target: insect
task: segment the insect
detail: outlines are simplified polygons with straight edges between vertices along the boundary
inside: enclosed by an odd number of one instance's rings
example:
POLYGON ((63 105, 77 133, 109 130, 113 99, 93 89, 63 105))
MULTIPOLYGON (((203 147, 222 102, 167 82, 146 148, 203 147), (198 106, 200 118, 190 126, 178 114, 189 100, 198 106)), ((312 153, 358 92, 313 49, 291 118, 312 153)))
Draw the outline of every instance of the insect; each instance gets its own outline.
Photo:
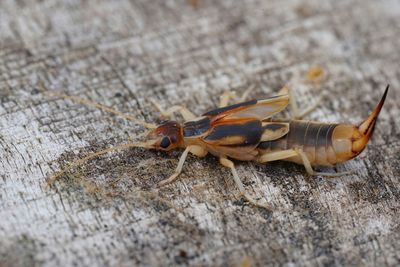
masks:
POLYGON ((309 175, 338 176, 347 173, 324 173, 314 171, 313 166, 332 166, 351 159, 360 154, 366 146, 373 133, 375 125, 389 89, 388 85, 379 103, 366 120, 358 125, 334 123, 327 123, 299 120, 272 120, 271 117, 285 109, 289 103, 291 95, 288 90, 282 90, 281 94, 267 99, 246 101, 227 106, 230 96, 225 94, 221 99, 220 107, 197 117, 184 107, 174 106, 165 111, 155 102, 156 106, 164 116, 170 116, 175 112, 179 112, 185 120, 183 124, 173 120, 169 120, 159 125, 150 124, 96 103, 69 95, 55 94, 76 102, 102 109, 138 123, 150 129, 144 142, 126 144, 97 152, 74 162, 65 169, 57 173, 50 179, 50 183, 72 168, 98 156, 112 151, 134 147, 142 147, 166 151, 180 148, 184 150, 174 173, 168 178, 160 182, 160 186, 170 183, 177 179, 182 170, 185 161, 189 153, 199 157, 203 157, 210 153, 219 159, 220 164, 230 169, 234 180, 242 196, 252 205, 269 208, 267 204, 259 201, 247 193, 231 159, 264 163, 280 160, 289 161, 304 165, 309 175))

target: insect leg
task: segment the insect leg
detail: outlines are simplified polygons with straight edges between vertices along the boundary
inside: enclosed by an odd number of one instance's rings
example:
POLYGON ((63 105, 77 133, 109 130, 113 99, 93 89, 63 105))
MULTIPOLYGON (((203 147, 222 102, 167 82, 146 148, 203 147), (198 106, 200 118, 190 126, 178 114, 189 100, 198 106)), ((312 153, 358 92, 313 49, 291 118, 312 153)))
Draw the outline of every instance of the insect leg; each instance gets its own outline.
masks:
POLYGON ((309 160, 307 156, 302 149, 298 148, 294 149, 290 149, 281 151, 278 151, 267 153, 261 156, 258 160, 258 162, 263 163, 272 161, 283 160, 293 157, 300 157, 305 168, 308 174, 313 175, 317 175, 335 177, 345 175, 352 173, 352 171, 346 172, 336 173, 318 172, 314 171, 309 160))
POLYGON ((181 114, 185 121, 186 120, 187 121, 195 119, 196 117, 193 113, 186 108, 182 106, 176 105, 171 107, 166 110, 163 109, 160 104, 153 100, 150 100, 150 101, 157 109, 161 114, 162 116, 170 118, 172 117, 173 113, 178 112, 181 114))
POLYGON ((314 171, 309 160, 307 156, 302 149, 295 149, 298 154, 301 158, 303 162, 303 164, 308 174, 313 175, 325 176, 332 177, 337 177, 350 174, 354 172, 353 171, 349 171, 337 173, 319 172, 314 171))
POLYGON ((178 166, 176 167, 175 171, 170 177, 159 182, 158 186, 163 186, 172 182, 176 180, 180 174, 181 174, 184 163, 191 148, 191 146, 188 146, 184 151, 181 156, 179 160, 178 166))
POLYGON ((220 100, 219 107, 224 107, 228 105, 230 100, 233 99, 234 99, 236 103, 240 103, 245 101, 250 92, 255 88, 255 85, 251 85, 240 97, 237 96, 235 92, 230 91, 226 91, 220 96, 220 100))
POLYGON ((312 112, 318 107, 322 100, 322 97, 319 97, 315 102, 315 103, 308 107, 303 111, 301 112, 296 100, 296 98, 293 92, 289 87, 285 85, 279 92, 279 95, 282 95, 289 94, 291 111, 291 114, 294 119, 301 119, 312 112))
POLYGON ((309 160, 307 156, 303 151, 302 149, 295 149, 296 153, 301 157, 303 164, 308 174, 313 175, 315 175, 315 171, 313 169, 309 160))
POLYGON ((240 103, 245 101, 249 94, 255 87, 255 85, 251 85, 247 90, 246 88, 246 91, 237 99, 236 100, 237 103, 240 103))
POLYGON ((235 98, 236 97, 234 93, 230 91, 225 91, 220 97, 219 107, 223 107, 227 106, 231 98, 235 98))
POLYGON ((262 163, 274 161, 281 160, 293 157, 298 156, 298 152, 297 152, 293 149, 289 149, 287 150, 270 152, 262 155, 258 160, 258 162, 262 163))
MULTIPOLYGON (((297 111, 297 113, 294 113, 294 118, 297 119, 302 119, 306 116, 312 112, 319 106, 322 101, 322 97, 319 97, 313 104, 308 107, 302 112, 297 111)), ((292 102, 294 102, 293 100, 292 102)))
POLYGON ((232 174, 235 182, 240 192, 240 195, 244 197, 248 202, 255 206, 264 208, 270 210, 270 207, 266 204, 259 201, 258 201, 248 194, 245 189, 243 184, 240 179, 238 175, 233 162, 225 157, 220 157, 220 163, 224 166, 231 169, 232 174))

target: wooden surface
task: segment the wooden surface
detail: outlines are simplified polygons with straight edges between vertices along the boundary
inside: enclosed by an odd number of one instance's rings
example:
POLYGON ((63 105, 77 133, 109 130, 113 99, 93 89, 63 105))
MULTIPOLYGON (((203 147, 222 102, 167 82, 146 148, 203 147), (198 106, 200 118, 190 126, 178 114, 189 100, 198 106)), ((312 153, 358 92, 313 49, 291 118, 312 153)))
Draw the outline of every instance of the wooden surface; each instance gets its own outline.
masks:
POLYGON ((248 261, 254 265, 317 266, 395 266, 400 264, 400 105, 400 2, 396 0, 297 1, 293 0, 259 1, 106 1, 9 0, 0 2, 0 266, 163 266, 170 265, 217 266, 237 266, 248 261), (59 180, 53 189, 46 188, 46 179, 69 162, 97 150, 126 142, 144 131, 141 127, 106 113, 61 99, 43 95, 38 89, 41 81, 51 90, 59 90, 105 104, 150 122, 160 122, 162 118, 149 100, 158 101, 164 107, 182 103, 197 114, 216 107, 220 94, 226 90, 243 92, 250 86, 255 86, 249 97, 258 98, 274 95, 285 83, 292 87, 302 108, 309 106, 320 96, 324 96, 319 108, 307 118, 316 120, 358 122, 366 117, 378 101, 387 83, 392 85, 373 139, 365 152, 357 159, 337 167, 337 171, 355 170, 356 174, 333 179, 307 176, 303 167, 288 163, 261 165, 237 162, 239 174, 252 194, 269 202, 274 208, 273 214, 247 205, 237 197, 237 191, 229 171, 221 167, 212 155, 200 160, 190 155, 178 182, 158 190, 155 184, 170 175, 177 163, 180 152, 164 153, 138 149, 111 154, 92 161, 59 180), (312 82, 306 73, 314 66, 321 66, 327 75, 312 82))

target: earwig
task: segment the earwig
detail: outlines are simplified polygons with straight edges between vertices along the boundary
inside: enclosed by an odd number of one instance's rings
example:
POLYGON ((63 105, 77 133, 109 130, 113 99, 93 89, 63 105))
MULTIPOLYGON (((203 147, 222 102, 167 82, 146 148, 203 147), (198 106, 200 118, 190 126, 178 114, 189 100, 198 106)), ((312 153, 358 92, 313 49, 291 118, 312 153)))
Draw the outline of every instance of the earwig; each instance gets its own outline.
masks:
POLYGON ((238 175, 232 159, 262 163, 280 160, 294 162, 303 165, 309 175, 338 176, 349 173, 324 173, 314 171, 313 166, 332 166, 349 160, 357 156, 363 151, 372 135, 380 112, 383 106, 390 85, 388 85, 379 103, 366 120, 357 126, 349 124, 331 123, 324 123, 300 120, 286 120, 272 121, 271 117, 280 112, 289 104, 290 94, 287 88, 282 89, 279 95, 267 99, 246 101, 231 105, 226 105, 234 95, 226 92, 221 98, 220 107, 205 113, 201 116, 197 117, 184 107, 174 106, 165 111, 155 102, 156 107, 163 116, 169 117, 175 112, 179 112, 186 121, 182 124, 172 120, 167 121, 157 126, 139 120, 99 104, 68 95, 47 91, 48 94, 60 96, 76 102, 101 109, 123 117, 150 129, 145 141, 118 146, 97 152, 72 163, 66 168, 55 174, 49 180, 50 185, 66 172, 83 163, 100 155, 113 151, 135 147, 139 147, 167 151, 180 148, 184 149, 175 172, 168 178, 160 182, 159 187, 175 181, 182 171, 185 160, 189 153, 202 158, 209 153, 219 158, 219 163, 230 169, 236 184, 242 196, 253 205, 269 209, 268 205, 255 199, 247 193, 238 175))

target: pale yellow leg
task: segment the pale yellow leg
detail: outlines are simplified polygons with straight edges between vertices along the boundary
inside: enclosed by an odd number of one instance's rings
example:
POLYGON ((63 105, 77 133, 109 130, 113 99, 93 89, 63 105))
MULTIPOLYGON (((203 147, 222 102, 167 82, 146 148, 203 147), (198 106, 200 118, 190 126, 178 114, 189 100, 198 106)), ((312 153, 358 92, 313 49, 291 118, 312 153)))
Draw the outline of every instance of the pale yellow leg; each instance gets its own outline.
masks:
POLYGON ((337 173, 319 172, 314 171, 309 160, 307 156, 302 149, 296 149, 296 151, 301 158, 303 162, 303 164, 308 174, 313 175, 320 176, 337 177, 345 175, 352 174, 353 172, 354 171, 349 171, 337 173))
POLYGON ((295 149, 291 149, 280 151, 276 151, 268 153, 266 153, 259 158, 258 162, 262 163, 280 160, 284 160, 290 158, 298 156, 300 157, 306 170, 308 174, 313 175, 317 175, 334 177, 339 176, 346 175, 352 173, 351 171, 347 172, 336 173, 316 172, 313 169, 309 160, 307 156, 301 148, 297 148, 295 149))
POLYGON ((264 208, 270 210, 270 207, 265 203, 258 201, 248 194, 245 189, 243 184, 240 179, 235 168, 234 163, 230 160, 224 157, 220 157, 220 163, 231 170, 234 180, 240 192, 240 195, 244 197, 248 202, 255 206, 264 208))
POLYGON ((225 91, 220 97, 219 107, 223 107, 228 106, 228 104, 230 100, 230 99, 235 97, 235 94, 233 92, 229 91, 225 91))
POLYGON ((203 157, 207 154, 207 150, 206 150, 199 146, 195 145, 191 146, 188 146, 184 151, 180 158, 178 165, 174 173, 168 178, 159 182, 158 186, 163 186, 172 182, 176 180, 181 173, 182 171, 183 166, 189 152, 199 157, 203 157))
POLYGON ((178 112, 179 112, 186 121, 194 120, 196 117, 195 115, 186 108, 182 106, 176 105, 175 105, 171 107, 166 110, 163 109, 160 104, 153 100, 150 100, 151 102, 157 109, 161 114, 162 116, 170 118, 172 117, 173 113, 178 112))
POLYGON ((288 86, 284 86, 279 92, 278 94, 281 95, 289 94, 290 100, 291 114, 294 119, 301 119, 312 112, 318 107, 322 100, 322 97, 319 97, 315 102, 315 103, 308 107, 303 111, 301 112, 296 100, 295 96, 293 92, 288 86))
POLYGON ((281 160, 293 157, 298 156, 298 154, 295 150, 291 149, 288 150, 278 151, 277 151, 266 153, 259 157, 258 162, 262 163, 274 161, 281 160))
POLYGON ((236 102, 234 103, 240 103, 245 101, 249 94, 255 87, 256 86, 252 85, 239 97, 237 96, 235 92, 230 91, 226 91, 220 96, 220 100, 219 107, 223 107, 228 106, 231 99, 232 99, 236 102))
POLYGON ((308 158, 305 153, 304 153, 302 149, 296 149, 297 154, 301 157, 303 164, 308 174, 313 175, 315 175, 315 171, 314 171, 308 158))
MULTIPOLYGON (((294 113, 294 118, 297 119, 302 119, 306 116, 312 112, 319 106, 322 101, 322 97, 319 97, 312 105, 308 106, 305 110, 301 112, 297 111, 297 113, 294 113)), ((293 100, 292 102, 294 102, 293 100)))
POLYGON ((181 173, 182 171, 183 166, 189 152, 191 147, 189 145, 184 151, 181 156, 179 160, 178 165, 175 170, 175 171, 170 177, 159 182, 158 186, 160 186, 160 187, 170 183, 176 180, 181 173))
POLYGON ((236 99, 236 102, 239 103, 244 102, 247 98, 248 96, 255 87, 255 85, 251 85, 240 97, 236 99))

